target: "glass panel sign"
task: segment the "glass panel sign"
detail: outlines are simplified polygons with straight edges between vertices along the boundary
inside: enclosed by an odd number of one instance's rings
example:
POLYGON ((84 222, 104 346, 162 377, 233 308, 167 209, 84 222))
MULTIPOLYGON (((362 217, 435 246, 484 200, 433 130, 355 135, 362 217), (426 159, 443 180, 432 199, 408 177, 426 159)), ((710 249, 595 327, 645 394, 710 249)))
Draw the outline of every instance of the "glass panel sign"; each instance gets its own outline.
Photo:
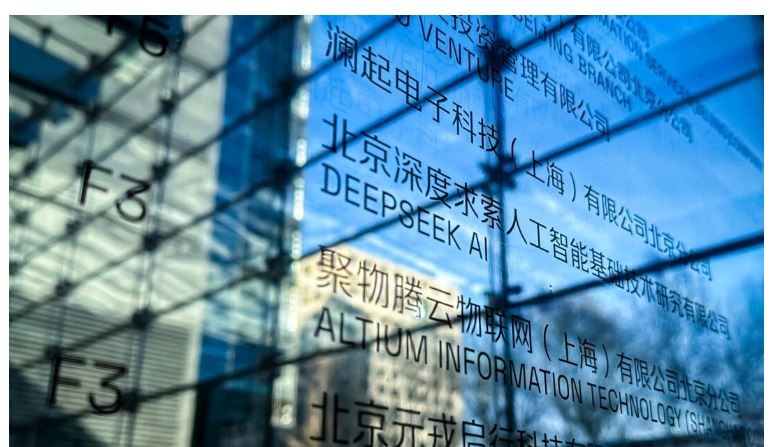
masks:
POLYGON ((763 17, 748 16, 11 16, 9 37, 10 351, 10 444, 22 446, 478 446, 763 445, 764 297, 763 17))

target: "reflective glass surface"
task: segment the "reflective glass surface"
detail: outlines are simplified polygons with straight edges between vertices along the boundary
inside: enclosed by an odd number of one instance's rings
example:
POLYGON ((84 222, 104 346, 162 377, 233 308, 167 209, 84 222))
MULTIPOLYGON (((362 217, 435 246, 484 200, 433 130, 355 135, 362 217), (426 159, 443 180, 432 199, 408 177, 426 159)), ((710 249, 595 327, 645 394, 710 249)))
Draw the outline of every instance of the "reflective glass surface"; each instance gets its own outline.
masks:
POLYGON ((477 446, 763 445, 764 267, 763 17, 745 16, 12 16, 10 20, 10 444, 22 446, 477 446))

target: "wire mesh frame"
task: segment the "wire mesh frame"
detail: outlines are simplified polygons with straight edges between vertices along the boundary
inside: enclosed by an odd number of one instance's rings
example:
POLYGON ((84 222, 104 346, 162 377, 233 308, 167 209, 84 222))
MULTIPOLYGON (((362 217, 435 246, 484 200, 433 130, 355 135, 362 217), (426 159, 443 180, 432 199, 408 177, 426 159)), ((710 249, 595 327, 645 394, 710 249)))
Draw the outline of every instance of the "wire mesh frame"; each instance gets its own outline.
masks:
MULTIPOLYGON (((730 241, 684 257, 640 267, 630 277, 661 270, 684 264, 700 259, 715 257, 763 244, 763 237, 761 233, 735 241, 730 241)), ((762 68, 745 74, 713 87, 704 90, 692 96, 670 104, 658 110, 623 122, 609 131, 614 134, 630 130, 653 119, 659 114, 675 109, 696 100, 709 96, 752 78, 762 75, 762 68)), ((247 375, 264 373, 288 364, 296 364, 313 358, 338 353, 333 350, 327 350, 298 358, 262 365, 240 373, 222 377, 209 381, 210 385, 247 375)), ((592 281, 560 290, 556 293, 532 298, 506 307, 513 308, 532 305, 558 298, 563 298, 578 292, 610 283, 611 279, 604 281, 592 281)), ((551 159, 563 156, 581 148, 588 146, 599 140, 599 136, 588 136, 548 152, 546 158, 551 159)), ((139 402, 156 399, 181 391, 206 386, 206 382, 202 382, 152 393, 139 397, 139 402)), ((197 300, 210 298, 224 286, 232 287, 247 280, 264 276, 266 272, 254 272, 233 279, 227 283, 199 296, 197 300)), ((386 227, 394 222, 379 222, 345 239, 353 240, 386 227)), ((487 187, 496 180, 488 179, 474 184, 475 188, 487 187)), ((529 168, 532 164, 528 163, 509 173, 511 177, 529 168)), ((171 307, 170 311, 181 308, 179 301, 171 307)), ((414 330, 431 330, 433 327, 422 327, 414 330)), ((334 246, 345 241, 343 240, 327 245, 334 246)), ((379 125, 378 129, 392 120, 379 125)), ((321 159, 320 155, 314 159, 321 159)), ((622 275, 625 279, 629 275, 622 275)), ((346 144, 353 143, 348 140, 346 144)), ((301 257, 307 257, 310 253, 301 257)))
MULTIPOLYGON (((699 92, 690 97, 685 98, 635 118, 626 120, 609 131, 615 135, 654 119, 659 115, 687 104, 692 101, 704 98, 729 88, 748 79, 758 76, 763 72, 756 70, 747 74, 737 77, 726 82, 699 92)), ((556 149, 547 152, 542 158, 549 159, 555 159, 599 141, 601 137, 597 135, 587 135, 585 137, 556 149)), ((331 247, 357 239, 391 225, 395 223, 396 219, 390 218, 367 227, 339 240, 327 245, 331 247)), ((257 191, 268 185, 265 181, 261 184, 252 186, 219 209, 217 208, 196 219, 200 222, 238 203, 251 197, 257 191)), ((379 120, 365 128, 364 132, 371 132, 391 122, 405 113, 410 108, 404 107, 385 118, 379 120)), ((241 279, 228 281, 225 285, 231 284, 231 287, 251 279, 268 278, 267 273, 257 272, 240 276, 241 279)), ((445 84, 442 90, 446 91, 459 85, 466 80, 463 75, 445 84)), ((325 151, 309 160, 301 169, 305 169, 314 164, 312 160, 321 160, 333 153, 329 151, 325 151)), ((496 180, 490 178, 474 183, 470 186, 475 189, 485 188, 496 180)), ((528 162, 509 172, 508 175, 516 175, 532 167, 532 162, 528 162)), ((162 237, 163 241, 196 224, 190 223, 180 227, 181 230, 174 230, 169 237, 162 237)), ((178 303, 162 311, 157 312, 158 316, 162 316, 181 307, 178 303)), ((125 261, 118 262, 115 260, 95 271, 103 271, 116 266, 125 261)), ((430 209, 439 206, 440 202, 430 202, 420 205, 421 208, 430 209)), ((518 51, 530 44, 534 44, 538 39, 533 39, 520 45, 518 51)), ((315 254, 316 250, 301 255, 302 258, 315 254)), ((221 285, 212 290, 223 291, 227 289, 221 285)), ((211 296, 214 291, 199 295, 203 297, 211 296)), ((347 146, 356 141, 356 139, 350 139, 346 141, 347 146)), ((455 190, 446 197, 451 198, 456 196, 455 190)), ((143 249, 133 253, 133 255, 147 251, 143 249)), ((84 347, 83 341, 75 344, 84 347)), ((119 325, 125 328, 133 325, 119 325)), ((16 319, 12 314, 11 321, 16 319)), ((56 296, 54 302, 60 298, 56 296)), ((425 102, 425 98, 419 101, 425 102)))

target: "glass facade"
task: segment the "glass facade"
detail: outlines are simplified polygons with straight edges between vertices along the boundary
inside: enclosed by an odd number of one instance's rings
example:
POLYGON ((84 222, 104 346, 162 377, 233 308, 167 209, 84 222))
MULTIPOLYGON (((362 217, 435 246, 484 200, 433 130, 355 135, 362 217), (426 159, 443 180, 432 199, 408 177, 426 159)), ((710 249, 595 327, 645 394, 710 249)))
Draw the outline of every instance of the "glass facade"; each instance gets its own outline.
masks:
POLYGON ((9 299, 11 446, 477 446, 762 445, 764 429, 764 162, 763 17, 753 16, 12 16, 10 20, 10 169, 9 299))

